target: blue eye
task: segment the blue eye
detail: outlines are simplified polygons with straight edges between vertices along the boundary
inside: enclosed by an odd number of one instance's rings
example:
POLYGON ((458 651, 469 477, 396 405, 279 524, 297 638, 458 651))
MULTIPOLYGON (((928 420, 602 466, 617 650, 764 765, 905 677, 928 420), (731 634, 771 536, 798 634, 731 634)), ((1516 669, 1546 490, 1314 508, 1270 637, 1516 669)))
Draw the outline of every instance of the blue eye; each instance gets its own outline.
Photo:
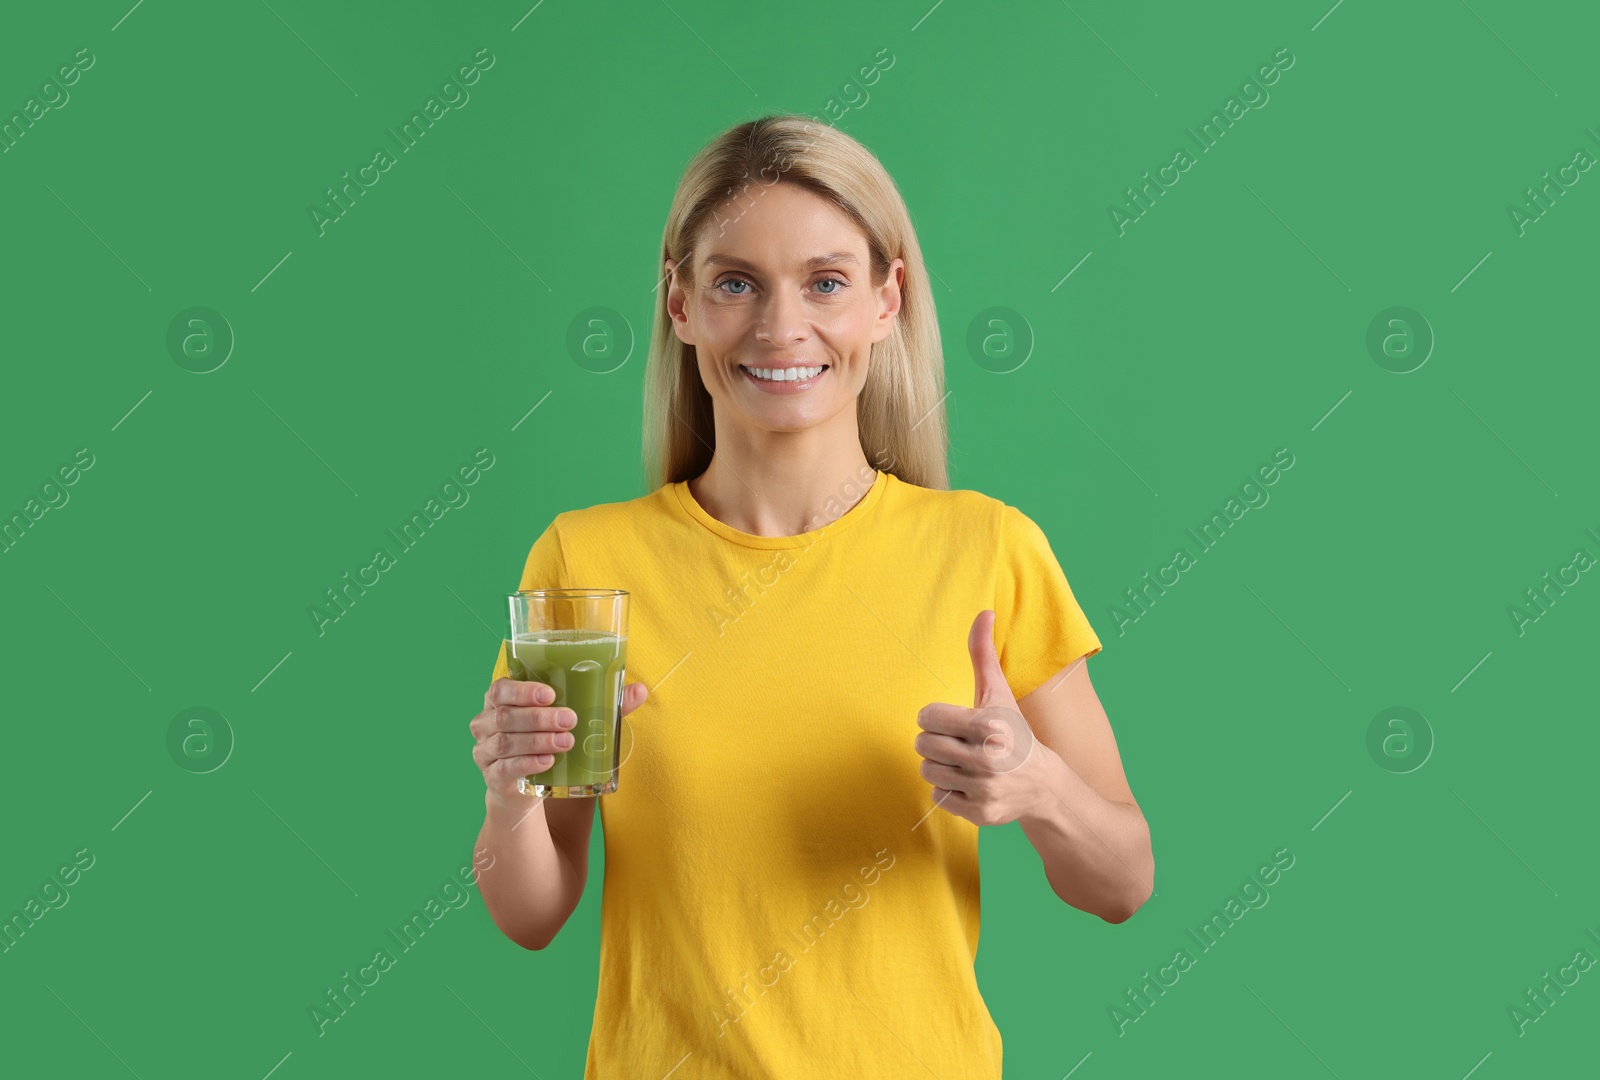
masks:
MULTIPOLYGON (((753 289, 752 283, 742 278, 730 277, 717 282, 712 289, 723 291, 728 296, 741 296, 748 295, 753 289), (745 287, 736 291, 724 289, 723 286, 736 284, 745 287)), ((822 279, 816 282, 816 286, 831 285, 835 288, 823 290, 819 288, 820 294, 826 296, 838 295, 850 283, 840 278, 835 277, 822 279)))

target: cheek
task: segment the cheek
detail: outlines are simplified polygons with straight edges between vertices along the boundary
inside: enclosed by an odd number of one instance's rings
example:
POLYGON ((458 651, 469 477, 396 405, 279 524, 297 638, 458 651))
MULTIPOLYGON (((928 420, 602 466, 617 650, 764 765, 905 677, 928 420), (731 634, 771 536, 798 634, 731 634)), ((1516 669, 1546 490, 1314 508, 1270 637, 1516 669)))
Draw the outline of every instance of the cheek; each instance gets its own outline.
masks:
POLYGON ((696 325, 700 338, 713 350, 726 349, 735 345, 747 335, 749 317, 745 313, 731 307, 707 303, 699 306, 696 311, 696 325))
POLYGON ((853 303, 832 305, 817 311, 816 320, 818 324, 830 327, 836 331, 857 334, 864 333, 871 320, 871 311, 864 303, 853 303))
POLYGON ((864 305, 852 305, 848 308, 825 313, 817 320, 818 329, 836 345, 841 353, 864 352, 873 344, 875 323, 873 310, 864 305))
POLYGON ((697 346, 698 366, 701 381, 708 391, 715 394, 721 392, 721 388, 727 381, 723 375, 721 367, 708 358, 705 348, 697 346))

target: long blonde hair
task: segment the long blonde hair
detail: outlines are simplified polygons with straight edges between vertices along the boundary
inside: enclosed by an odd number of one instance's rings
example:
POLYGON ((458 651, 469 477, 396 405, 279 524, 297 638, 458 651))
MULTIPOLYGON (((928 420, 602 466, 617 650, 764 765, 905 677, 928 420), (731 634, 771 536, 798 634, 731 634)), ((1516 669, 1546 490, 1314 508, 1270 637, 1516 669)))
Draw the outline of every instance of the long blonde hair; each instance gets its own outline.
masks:
MULTIPOLYGON (((944 365, 936 310, 916 235, 901 195, 877 158, 856 140, 830 126, 796 115, 771 115, 731 127, 712 141, 686 166, 664 228, 659 275, 669 257, 686 289, 697 287, 693 247, 702 230, 738 214, 774 182, 790 183, 830 201, 855 221, 867 238, 873 287, 881 287, 894 257, 904 260, 902 303, 890 336, 872 346, 868 377, 856 404, 860 440, 870 465, 912 484, 935 489, 948 489, 944 365)), ((649 489, 698 477, 711 462, 715 439, 712 398, 700 378, 693 347, 677 338, 667 311, 667 278, 659 281, 644 383, 642 451, 649 489)))

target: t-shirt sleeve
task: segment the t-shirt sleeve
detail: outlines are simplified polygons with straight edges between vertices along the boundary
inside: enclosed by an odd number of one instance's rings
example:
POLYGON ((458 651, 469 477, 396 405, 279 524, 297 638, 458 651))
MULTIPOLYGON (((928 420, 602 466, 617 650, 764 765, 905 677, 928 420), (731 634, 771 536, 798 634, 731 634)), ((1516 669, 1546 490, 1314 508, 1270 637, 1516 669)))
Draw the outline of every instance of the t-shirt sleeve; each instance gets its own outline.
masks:
POLYGON ((996 580, 994 640, 1001 667, 1016 698, 1021 699, 1080 657, 1092 656, 1102 650, 1101 642, 1081 609, 1043 531, 1021 511, 1008 505, 1003 507, 996 580))
MULTIPOLYGON (((558 588, 567 585, 568 576, 557 521, 552 521, 534 543, 527 557, 518 587, 519 591, 543 588, 558 588)), ((499 647, 491 681, 508 676, 509 670, 503 640, 499 647)), ((502 612, 505 633, 509 633, 509 609, 502 612)))

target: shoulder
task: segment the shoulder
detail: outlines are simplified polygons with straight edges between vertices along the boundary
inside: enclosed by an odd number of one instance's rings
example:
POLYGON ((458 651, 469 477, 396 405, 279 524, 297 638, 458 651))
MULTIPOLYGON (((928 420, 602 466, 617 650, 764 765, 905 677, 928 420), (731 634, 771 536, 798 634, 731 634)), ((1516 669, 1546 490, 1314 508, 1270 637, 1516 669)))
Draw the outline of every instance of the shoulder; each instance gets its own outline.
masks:
POLYGON ((1019 521, 1033 524, 1020 511, 998 499, 979 491, 968 489, 931 489, 913 484, 896 477, 894 490, 901 512, 924 521, 934 521, 970 536, 973 532, 984 533, 998 540, 1003 533, 1015 529, 1019 521))
POLYGON ((578 538, 646 527, 669 515, 667 500, 674 497, 671 485, 664 485, 650 493, 631 499, 596 504, 591 506, 563 511, 555 515, 550 526, 559 536, 578 538))
POLYGON ((972 547, 1005 563, 1028 562, 1041 557, 1054 561, 1052 545, 1045 531, 1022 509, 979 491, 964 489, 941 490, 922 487, 896 479, 895 489, 901 511, 907 519, 917 521, 917 532, 940 536, 949 543, 972 547))
POLYGON ((964 489, 936 489, 923 487, 895 476, 894 480, 893 495, 902 508, 916 512, 945 514, 970 518, 997 517, 1004 505, 1001 501, 976 490, 964 489))

